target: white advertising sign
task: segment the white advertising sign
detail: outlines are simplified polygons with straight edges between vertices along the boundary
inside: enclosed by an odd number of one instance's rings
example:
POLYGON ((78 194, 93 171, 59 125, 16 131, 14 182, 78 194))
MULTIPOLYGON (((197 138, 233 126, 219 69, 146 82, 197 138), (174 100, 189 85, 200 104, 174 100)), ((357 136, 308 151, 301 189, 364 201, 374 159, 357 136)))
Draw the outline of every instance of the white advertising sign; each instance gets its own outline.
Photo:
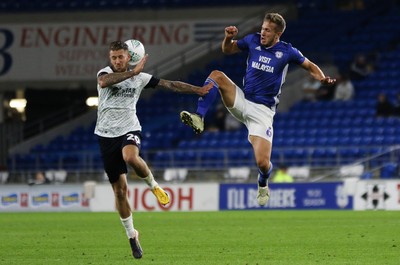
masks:
MULTIPOLYGON (((146 185, 142 184, 138 185, 130 185, 128 191, 129 201, 133 210, 136 211, 217 211, 219 208, 219 184, 215 183, 208 184, 175 184, 161 185, 170 197, 170 203, 165 206, 161 205, 146 185)), ((114 196, 110 185, 108 184, 95 185, 94 196, 90 201, 90 207, 91 211, 116 211, 115 207, 114 196)))
POLYGON ((112 41, 119 40, 138 39, 144 44, 146 51, 149 55, 147 66, 154 65, 180 52, 196 43, 201 42, 216 34, 220 34, 220 40, 224 35, 224 29, 231 21, 208 21, 167 21, 149 22, 77 23, 60 23, 48 24, 44 23, 30 24, 4 24, 0 26, 0 81, 43 81, 66 80, 92 80, 100 69, 108 65, 108 46, 112 41))
POLYGON ((80 185, 36 185, 32 186, 24 185, 8 185, 0 187, 0 212, 3 211, 89 211, 89 200, 83 197, 83 187, 80 185))
POLYGON ((400 181, 392 180, 378 181, 370 180, 368 181, 361 181, 357 182, 356 191, 354 199, 354 210, 400 210, 400 181))

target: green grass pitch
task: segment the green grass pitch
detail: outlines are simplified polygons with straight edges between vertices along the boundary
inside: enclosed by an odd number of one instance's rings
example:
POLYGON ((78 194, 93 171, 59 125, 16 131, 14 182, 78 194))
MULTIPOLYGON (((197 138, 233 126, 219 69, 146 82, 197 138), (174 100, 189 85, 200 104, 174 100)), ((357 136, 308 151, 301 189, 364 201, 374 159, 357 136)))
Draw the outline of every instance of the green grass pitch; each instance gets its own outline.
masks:
POLYGON ((139 231, 144 254, 142 260, 135 260, 131 255, 128 241, 123 228, 116 213, 0 213, 0 264, 47 264, 113 264, 160 264, 164 265, 237 264, 347 264, 351 265, 358 264, 367 265, 400 264, 400 212, 390 211, 264 211, 184 212, 134 212, 135 226, 139 231))

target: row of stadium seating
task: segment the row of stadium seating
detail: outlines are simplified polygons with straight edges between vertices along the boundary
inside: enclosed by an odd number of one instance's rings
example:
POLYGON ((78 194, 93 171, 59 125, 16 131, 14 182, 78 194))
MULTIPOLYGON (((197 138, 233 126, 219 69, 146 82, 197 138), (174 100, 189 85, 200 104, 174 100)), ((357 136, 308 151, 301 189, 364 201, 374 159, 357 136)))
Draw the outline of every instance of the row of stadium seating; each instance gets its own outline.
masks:
MULTIPOLYGON (((400 153, 398 149, 393 149, 390 153, 390 147, 377 146, 375 147, 357 147, 353 146, 345 147, 321 147, 316 147, 300 148, 296 147, 278 148, 273 148, 272 160, 277 164, 285 163, 288 166, 299 166, 328 167, 333 168, 357 162, 364 164, 366 168, 383 168, 387 163, 398 164, 400 153), (371 160, 364 159, 368 157, 376 157, 371 160)), ((202 149, 186 148, 164 150, 160 149, 155 152, 144 152, 144 156, 150 165, 156 169, 170 168, 217 169, 242 166, 254 167, 255 163, 252 149, 247 147, 215 148, 208 146, 202 149)), ((64 169, 74 171, 95 172, 102 171, 102 162, 99 152, 77 151, 70 151, 57 151, 46 153, 31 153, 23 155, 16 155, 13 159, 12 163, 16 163, 17 167, 16 171, 38 171, 52 169, 64 169)))

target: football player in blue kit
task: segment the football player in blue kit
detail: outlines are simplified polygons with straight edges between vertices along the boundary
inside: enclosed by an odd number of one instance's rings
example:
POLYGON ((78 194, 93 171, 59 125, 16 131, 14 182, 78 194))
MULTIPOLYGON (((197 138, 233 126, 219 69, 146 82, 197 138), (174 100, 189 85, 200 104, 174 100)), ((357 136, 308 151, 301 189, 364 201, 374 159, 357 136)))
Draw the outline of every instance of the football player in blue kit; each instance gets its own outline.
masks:
POLYGON ((274 167, 270 161, 273 136, 273 118, 275 114, 282 88, 290 62, 299 65, 304 69, 315 79, 320 81, 322 85, 333 85, 337 80, 324 75, 323 71, 314 63, 302 55, 302 53, 290 44, 279 40, 286 27, 286 23, 283 17, 277 13, 266 13, 261 28, 261 32, 250 34, 239 40, 234 39, 238 33, 238 29, 234 26, 225 27, 225 37, 222 43, 222 51, 226 54, 233 54, 243 51, 248 53, 246 74, 243 79, 243 88, 241 89, 222 72, 216 70, 212 71, 206 80, 205 84, 212 83, 213 87, 208 94, 199 98, 196 114, 184 110, 180 114, 181 121, 191 127, 197 133, 201 133, 204 129, 204 117, 217 96, 218 90, 225 106, 232 115, 246 126, 248 130, 248 139, 253 148, 258 169, 258 187, 257 200, 259 205, 265 205, 269 198, 268 179, 274 167))

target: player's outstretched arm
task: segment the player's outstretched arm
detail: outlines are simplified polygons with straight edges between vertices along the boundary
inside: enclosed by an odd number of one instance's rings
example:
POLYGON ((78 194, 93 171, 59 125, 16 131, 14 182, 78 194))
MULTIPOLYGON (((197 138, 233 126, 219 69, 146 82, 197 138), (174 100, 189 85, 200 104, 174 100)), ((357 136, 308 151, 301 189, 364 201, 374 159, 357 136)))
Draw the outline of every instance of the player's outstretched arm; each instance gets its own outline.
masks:
POLYGON ((202 96, 206 95, 212 87, 213 85, 214 84, 210 83, 202 87, 192 85, 184 82, 178 81, 173 81, 162 79, 160 79, 160 81, 158 85, 173 91, 179 93, 198 94, 196 95, 202 96))
POLYGON ((143 69, 146 63, 148 55, 145 55, 141 60, 135 67, 133 70, 129 71, 130 70, 123 72, 117 72, 101 75, 99 76, 97 81, 101 88, 105 88, 123 81, 134 76, 139 74, 143 69))
POLYGON ((305 61, 301 65, 304 69, 308 71, 311 76, 315 79, 320 81, 322 85, 331 85, 335 84, 336 80, 336 79, 330 77, 325 75, 321 69, 314 63, 307 59, 305 59, 305 61))

